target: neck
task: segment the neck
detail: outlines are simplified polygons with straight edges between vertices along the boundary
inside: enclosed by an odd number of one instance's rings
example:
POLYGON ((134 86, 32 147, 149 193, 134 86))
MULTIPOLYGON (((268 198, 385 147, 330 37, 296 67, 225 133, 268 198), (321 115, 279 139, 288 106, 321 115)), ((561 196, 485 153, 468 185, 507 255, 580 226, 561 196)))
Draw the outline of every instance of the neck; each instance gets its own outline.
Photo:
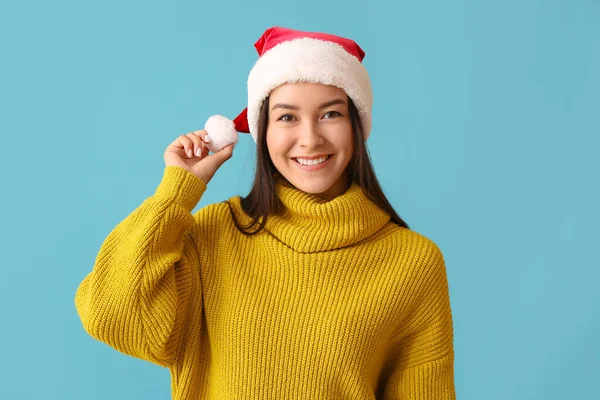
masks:
POLYGON ((266 230, 290 247, 300 252, 312 252, 332 250, 354 244, 371 236, 389 222, 390 216, 369 199, 360 186, 353 183, 342 193, 330 199, 314 194, 304 192, 296 188, 285 179, 279 178, 276 182, 276 193, 284 207, 283 212, 278 215, 270 215, 267 220, 266 230))

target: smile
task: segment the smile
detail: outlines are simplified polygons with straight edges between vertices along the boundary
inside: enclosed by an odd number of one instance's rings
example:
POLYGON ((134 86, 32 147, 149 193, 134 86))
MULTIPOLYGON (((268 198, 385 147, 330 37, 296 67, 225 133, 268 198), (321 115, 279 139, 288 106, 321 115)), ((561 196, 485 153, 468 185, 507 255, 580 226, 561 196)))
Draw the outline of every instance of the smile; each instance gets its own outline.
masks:
POLYGON ((293 158, 296 166, 300 169, 308 172, 312 172, 326 168, 330 164, 332 159, 333 159, 333 155, 329 155, 313 159, 297 158, 293 158))
POLYGON ((299 164, 307 166, 318 165, 323 163, 329 159, 330 155, 322 157, 315 159, 311 159, 297 158, 293 159, 299 164))

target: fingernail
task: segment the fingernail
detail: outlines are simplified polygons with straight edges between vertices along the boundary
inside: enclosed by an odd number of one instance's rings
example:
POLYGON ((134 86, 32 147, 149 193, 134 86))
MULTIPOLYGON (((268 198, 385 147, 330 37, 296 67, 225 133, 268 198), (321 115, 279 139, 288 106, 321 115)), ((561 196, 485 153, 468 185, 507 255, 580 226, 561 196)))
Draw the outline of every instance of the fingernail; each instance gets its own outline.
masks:
POLYGON ((201 148, 197 148, 196 151, 196 155, 199 156, 201 155, 201 148))
POLYGON ((210 137, 207 135, 209 134, 205 135, 204 140, 204 142, 209 143, 211 142, 210 137))
POLYGON ((187 153, 188 157, 192 157, 192 150, 190 149, 188 149, 187 153))

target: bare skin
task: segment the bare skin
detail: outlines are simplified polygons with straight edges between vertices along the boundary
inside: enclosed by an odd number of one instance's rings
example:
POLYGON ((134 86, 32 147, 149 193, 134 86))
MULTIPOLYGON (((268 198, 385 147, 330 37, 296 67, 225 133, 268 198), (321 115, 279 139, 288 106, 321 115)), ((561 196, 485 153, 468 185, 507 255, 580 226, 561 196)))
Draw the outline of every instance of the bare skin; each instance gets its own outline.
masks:
POLYGON ((165 151, 164 156, 165 166, 178 166, 183 168, 192 173, 205 183, 208 184, 220 166, 232 156, 233 152, 233 145, 228 145, 216 153, 210 154, 205 139, 207 133, 204 129, 181 135, 170 144, 165 151))

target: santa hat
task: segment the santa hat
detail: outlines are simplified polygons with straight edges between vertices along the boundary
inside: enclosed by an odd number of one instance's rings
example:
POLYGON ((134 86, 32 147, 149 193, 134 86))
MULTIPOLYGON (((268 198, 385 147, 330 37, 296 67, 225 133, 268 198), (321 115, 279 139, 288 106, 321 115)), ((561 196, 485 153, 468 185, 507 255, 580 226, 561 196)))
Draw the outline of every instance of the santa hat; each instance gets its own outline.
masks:
POLYGON ((306 32, 279 27, 273 27, 266 30, 254 45, 260 56, 251 70, 248 79, 248 106, 232 122, 221 116, 212 116, 207 122, 206 128, 214 147, 223 147, 227 144, 237 143, 237 132, 250 133, 256 143, 258 136, 258 123, 260 110, 265 99, 273 89, 286 83, 306 82, 330 85, 343 89, 355 105, 361 118, 364 140, 368 138, 371 129, 373 96, 369 77, 366 69, 362 63, 365 53, 353 40, 325 33, 306 32))

